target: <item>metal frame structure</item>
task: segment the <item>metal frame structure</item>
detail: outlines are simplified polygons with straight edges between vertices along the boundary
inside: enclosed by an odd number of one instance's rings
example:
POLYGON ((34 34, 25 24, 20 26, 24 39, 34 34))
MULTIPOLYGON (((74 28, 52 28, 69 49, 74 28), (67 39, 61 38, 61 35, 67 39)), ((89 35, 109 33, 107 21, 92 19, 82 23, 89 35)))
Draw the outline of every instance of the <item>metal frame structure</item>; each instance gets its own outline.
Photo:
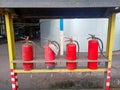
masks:
POLYGON ((110 80, 111 74, 112 58, 112 50, 113 46, 114 34, 115 23, 116 13, 112 13, 109 18, 108 32, 107 37, 106 55, 108 59, 107 63, 106 61, 106 66, 108 67, 101 69, 94 70, 88 69, 84 69, 86 68, 82 69, 71 70, 63 69, 56 69, 50 70, 42 69, 34 70, 36 69, 28 71, 20 70, 15 69, 16 63, 18 62, 15 62, 16 56, 15 44, 14 37, 13 22, 13 14, 9 13, 10 12, 0 10, 2 14, 6 15, 5 16, 6 30, 7 36, 8 46, 9 60, 10 66, 11 76, 12 86, 12 90, 18 90, 18 82, 17 73, 38 73, 47 72, 45 73, 52 72, 105 72, 105 79, 104 90, 110 90, 110 80))

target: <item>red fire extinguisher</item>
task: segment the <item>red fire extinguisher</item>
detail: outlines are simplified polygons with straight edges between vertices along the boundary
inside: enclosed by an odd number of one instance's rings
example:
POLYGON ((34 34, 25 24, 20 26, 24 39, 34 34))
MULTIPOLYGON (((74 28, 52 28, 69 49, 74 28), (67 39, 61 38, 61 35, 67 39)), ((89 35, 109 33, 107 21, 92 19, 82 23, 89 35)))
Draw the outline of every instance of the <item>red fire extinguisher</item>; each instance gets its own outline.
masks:
MULTIPOLYGON (((26 43, 22 45, 22 59, 25 61, 32 61, 33 59, 33 46, 31 42, 32 41, 28 41, 29 37, 28 37, 25 39, 26 43)), ((33 63, 23 63, 23 69, 25 70, 29 70, 33 69, 34 65, 33 67, 33 63)))
POLYGON ((50 41, 49 39, 48 43, 44 46, 44 54, 46 62, 45 63, 47 69, 54 69, 56 64, 54 61, 56 56, 59 52, 60 48, 58 43, 55 41, 50 41))
MULTIPOLYGON (((78 47, 78 52, 79 52, 79 45, 78 42, 72 39, 72 37, 71 38, 69 38, 69 40, 66 40, 70 42, 66 45, 66 59, 70 61, 76 61, 76 56, 77 54, 76 54, 76 44, 77 44, 78 47), (75 43, 76 43, 76 44, 75 43)), ((76 62, 68 62, 66 63, 67 69, 72 70, 77 68, 77 65, 76 62)))
MULTIPOLYGON (((88 41, 88 60, 98 60, 98 48, 99 48, 101 55, 103 51, 103 43, 101 39, 96 37, 95 36, 95 35, 88 34, 92 37, 88 38, 88 39, 92 39, 88 41), (101 43, 101 48, 99 42, 99 40, 101 43)), ((88 68, 91 69, 97 69, 98 67, 98 63, 96 62, 88 62, 88 68)))

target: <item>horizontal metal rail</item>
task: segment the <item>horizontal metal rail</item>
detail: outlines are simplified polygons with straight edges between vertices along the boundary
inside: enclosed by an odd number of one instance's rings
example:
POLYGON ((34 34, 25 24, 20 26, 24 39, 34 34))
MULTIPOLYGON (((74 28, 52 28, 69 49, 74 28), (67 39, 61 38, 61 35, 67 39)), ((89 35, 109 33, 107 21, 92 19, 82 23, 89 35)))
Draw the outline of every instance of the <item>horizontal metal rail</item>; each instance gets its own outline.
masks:
POLYGON ((42 73, 49 72, 47 73, 54 72, 104 72, 108 70, 105 68, 100 68, 95 70, 84 68, 82 69, 77 69, 73 70, 63 69, 54 69, 50 70, 46 69, 35 69, 27 71, 20 69, 15 69, 15 72, 18 73, 42 73))
POLYGON ((75 61, 69 60, 58 60, 60 59, 56 60, 50 60, 38 59, 40 60, 36 59, 38 60, 27 61, 19 60, 15 60, 11 62, 14 63, 36 63, 49 62, 82 62, 80 63, 85 62, 109 62, 109 60, 104 59, 106 60, 73 60, 75 61))

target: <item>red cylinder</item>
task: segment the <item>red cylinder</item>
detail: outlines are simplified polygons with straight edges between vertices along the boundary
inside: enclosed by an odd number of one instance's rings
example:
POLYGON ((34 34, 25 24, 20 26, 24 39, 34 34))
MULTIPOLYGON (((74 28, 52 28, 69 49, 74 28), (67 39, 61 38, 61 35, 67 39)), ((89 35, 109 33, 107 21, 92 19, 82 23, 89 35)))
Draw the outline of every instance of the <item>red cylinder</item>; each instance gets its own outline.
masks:
POLYGON ((50 49, 48 43, 46 46, 45 44, 44 51, 45 58, 46 62, 48 60, 54 61, 52 62, 47 62, 45 63, 47 67, 48 66, 54 66, 55 64, 54 60, 55 58, 55 53, 53 52, 54 51, 50 49))
MULTIPOLYGON (((88 60, 97 60, 98 58, 98 41, 96 40, 89 40, 88 43, 88 60)), ((91 69, 97 69, 98 67, 98 63, 96 62, 88 62, 88 68, 91 69)))
MULTIPOLYGON (((70 43, 66 45, 66 59, 69 60, 75 61, 76 59, 76 44, 72 43, 70 43)), ((71 70, 76 69, 76 62, 68 62, 66 63, 67 69, 71 70)))
MULTIPOLYGON (((22 45, 22 59, 25 61, 32 61, 33 59, 33 46, 29 44, 26 44, 22 45)), ((33 67, 33 63, 23 63, 23 69, 25 70, 29 70, 33 69, 34 65, 33 67)))

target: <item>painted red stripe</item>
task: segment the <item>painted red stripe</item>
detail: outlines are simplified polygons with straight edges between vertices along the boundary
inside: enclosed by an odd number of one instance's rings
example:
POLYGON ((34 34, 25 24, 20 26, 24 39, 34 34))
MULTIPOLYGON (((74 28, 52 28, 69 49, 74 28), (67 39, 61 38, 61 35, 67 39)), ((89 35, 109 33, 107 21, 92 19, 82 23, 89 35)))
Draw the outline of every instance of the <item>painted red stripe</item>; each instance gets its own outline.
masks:
POLYGON ((12 90, 19 90, 16 88, 12 88, 12 90))
POLYGON ((14 72, 14 70, 12 69, 10 69, 10 72, 14 72))
POLYGON ((16 86, 17 90, 18 90, 19 86, 16 84, 18 84, 18 80, 17 73, 15 73, 15 74, 16 86))
POLYGON ((110 86, 106 86, 106 89, 104 90, 110 90, 110 86))
POLYGON ((106 79, 106 82, 110 82, 110 79, 106 79))
POLYGON ((17 74, 15 74, 13 69, 9 70, 11 71, 10 75, 11 73, 11 80, 12 84, 15 84, 15 87, 12 87, 12 90, 18 90, 18 86, 16 86, 16 82, 18 82, 18 79, 16 78, 17 74), (15 81, 12 81, 13 78, 15 81))

